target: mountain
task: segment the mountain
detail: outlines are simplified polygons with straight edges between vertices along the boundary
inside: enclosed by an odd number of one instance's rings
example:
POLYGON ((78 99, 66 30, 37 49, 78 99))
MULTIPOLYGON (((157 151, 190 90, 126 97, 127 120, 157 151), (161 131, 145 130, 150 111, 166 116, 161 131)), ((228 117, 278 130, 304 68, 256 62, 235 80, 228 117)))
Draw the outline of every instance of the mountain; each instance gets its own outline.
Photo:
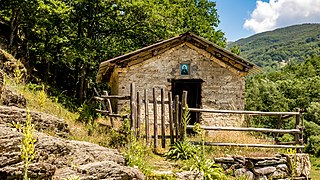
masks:
POLYGON ((262 67, 271 67, 276 68, 283 64, 290 62, 297 62, 302 61, 306 57, 315 54, 320 54, 320 24, 303 24, 299 25, 295 25, 266 32, 261 33, 245 38, 238 40, 228 45, 229 48, 236 45, 240 46, 241 52, 241 56, 258 65, 262 67))

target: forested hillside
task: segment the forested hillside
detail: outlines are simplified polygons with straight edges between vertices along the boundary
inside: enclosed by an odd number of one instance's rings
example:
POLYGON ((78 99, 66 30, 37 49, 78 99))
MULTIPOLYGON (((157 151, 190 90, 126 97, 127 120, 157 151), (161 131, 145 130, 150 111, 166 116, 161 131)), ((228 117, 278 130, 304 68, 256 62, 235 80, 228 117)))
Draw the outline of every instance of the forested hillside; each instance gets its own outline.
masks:
POLYGON ((238 45, 241 50, 241 56, 255 63, 260 66, 265 67, 269 67, 278 68, 284 65, 289 62, 301 62, 304 58, 314 54, 319 54, 320 44, 320 24, 305 24, 301 25, 296 25, 278 29, 272 31, 256 34, 247 38, 244 38, 237 41, 229 44, 230 47, 238 45))
POLYGON ((58 90, 55 95, 63 94, 69 97, 73 97, 79 103, 83 103, 85 99, 91 97, 95 83, 95 76, 100 62, 123 54, 185 32, 191 31, 224 47, 226 42, 224 33, 216 29, 219 22, 215 2, 207 1, 180 0, 164 1, 122 0, 116 1, 92 0, 49 0, 45 1, 41 0, 30 1, 10 0, 1 3, 0 12, 0 33, 5 41, 3 47, 17 58, 21 60, 28 69, 29 79, 36 83, 45 83, 47 86, 58 90))
MULTIPOLYGON (((304 111, 305 126, 304 133, 304 139, 308 144, 306 151, 311 153, 315 153, 320 157, 320 79, 320 56, 315 55, 305 59, 303 62, 293 64, 289 64, 279 70, 264 73, 249 77, 246 81, 246 110, 267 111, 295 111, 297 107, 304 111)), ((256 126, 272 127, 276 128, 278 119, 276 118, 263 119, 257 118, 255 122, 256 126)), ((284 123, 286 128, 293 128, 295 119, 292 119, 284 123)), ((289 137, 286 137, 286 140, 293 140, 293 136, 289 137)))

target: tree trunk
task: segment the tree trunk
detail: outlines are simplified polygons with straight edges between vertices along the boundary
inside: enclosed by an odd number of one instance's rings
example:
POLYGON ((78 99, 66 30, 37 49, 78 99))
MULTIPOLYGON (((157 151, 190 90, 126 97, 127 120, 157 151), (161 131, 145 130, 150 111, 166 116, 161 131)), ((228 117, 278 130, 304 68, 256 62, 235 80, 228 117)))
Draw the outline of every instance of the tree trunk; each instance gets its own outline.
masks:
POLYGON ((86 74, 86 65, 84 65, 81 67, 80 82, 80 87, 78 93, 79 91, 79 100, 81 104, 84 102, 84 93, 86 74))
POLYGON ((12 16, 10 22, 10 27, 9 44, 9 49, 13 50, 13 48, 14 40, 17 34, 17 31, 19 23, 19 8, 16 8, 12 10, 12 16))

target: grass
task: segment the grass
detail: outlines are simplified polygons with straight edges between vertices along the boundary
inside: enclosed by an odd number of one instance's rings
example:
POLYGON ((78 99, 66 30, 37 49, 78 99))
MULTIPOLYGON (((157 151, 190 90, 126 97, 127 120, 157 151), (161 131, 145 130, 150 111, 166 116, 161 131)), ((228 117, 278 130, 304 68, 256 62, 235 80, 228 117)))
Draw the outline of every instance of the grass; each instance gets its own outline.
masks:
POLYGON ((320 175, 320 158, 314 157, 315 156, 310 156, 310 160, 312 165, 311 168, 311 178, 314 179, 319 179, 320 175))
MULTIPOLYGON (((27 108, 35 111, 47 113, 55 116, 59 118, 64 119, 69 126, 71 134, 68 138, 72 140, 86 141, 101 145, 106 146, 109 138, 106 132, 107 128, 103 127, 99 127, 95 122, 90 125, 77 121, 78 117, 79 117, 79 113, 75 112, 71 112, 67 110, 64 106, 59 103, 57 97, 51 97, 47 96, 45 92, 45 87, 43 91, 42 88, 33 90, 29 89, 26 85, 14 83, 16 82, 13 79, 6 77, 5 82, 6 87, 12 91, 21 94, 23 94, 26 99, 27 103, 27 108), (89 129, 94 129, 89 136, 89 129)), ((47 132, 48 134, 53 135, 51 132, 47 132)))

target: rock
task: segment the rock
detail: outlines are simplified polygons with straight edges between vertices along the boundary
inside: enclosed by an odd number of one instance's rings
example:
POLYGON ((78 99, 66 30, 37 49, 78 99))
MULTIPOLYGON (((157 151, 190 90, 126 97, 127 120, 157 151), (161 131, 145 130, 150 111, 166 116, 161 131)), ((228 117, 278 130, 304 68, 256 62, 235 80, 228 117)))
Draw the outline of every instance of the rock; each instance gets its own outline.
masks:
POLYGON ((104 161, 100 162, 96 162, 83 165, 82 165, 77 168, 68 167, 68 168, 61 169, 55 173, 59 175, 53 175, 53 179, 59 179, 66 178, 72 176, 77 176, 82 178, 80 179, 90 179, 109 180, 117 179, 121 180, 140 179, 144 179, 144 175, 137 169, 125 166, 123 166, 115 162, 111 161, 104 161))
POLYGON ((304 177, 310 177, 310 173, 311 165, 308 154, 300 153, 302 154, 285 154, 285 156, 286 156, 289 169, 290 172, 294 172, 292 173, 297 177, 303 176, 304 177))
MULTIPOLYGON (((63 120, 51 115, 34 111, 30 111, 31 119, 32 117, 32 122, 35 126, 36 131, 49 131, 54 133, 59 136, 64 137, 68 135, 70 131, 68 125, 63 120)), ((26 110, 21 108, 4 106, 0 106, 0 123, 11 123, 13 122, 23 124, 25 123, 27 112, 26 110)))
POLYGON ((282 171, 287 172, 288 172, 288 166, 285 164, 280 164, 275 167, 280 170, 282 171))
POLYGON ((26 100, 24 96, 20 94, 18 94, 6 88, 5 87, 2 91, 0 101, 2 105, 9 106, 13 106, 23 108, 27 107, 26 106, 26 100))
POLYGON ((217 163, 233 163, 234 161, 235 160, 231 157, 227 157, 223 158, 214 158, 214 161, 217 163))
POLYGON ((182 172, 176 173, 177 177, 177 179, 182 180, 203 180, 204 178, 204 174, 203 172, 189 171, 186 171, 182 172))
POLYGON ((21 80, 26 78, 27 74, 27 71, 25 67, 19 60, 15 59, 12 55, 1 49, 0 50, 0 64, 1 64, 0 68, 10 77, 14 77, 15 71, 18 69, 21 80))
MULTIPOLYGON (((36 133, 37 140, 36 145, 36 157, 30 165, 28 170, 28 174, 31 179, 58 179, 67 178, 74 174, 83 180, 100 179, 144 179, 144 175, 136 169, 125 166, 125 161, 123 156, 116 150, 103 147, 87 142, 66 140, 56 137, 46 135, 42 133, 36 133)), ((0 169, 0 179, 18 179, 22 177, 22 172, 23 164, 20 158, 20 145, 22 136, 21 133, 0 123, 0 152, 1 156, 0 169)))
POLYGON ((253 171, 256 175, 265 175, 270 174, 276 171, 276 167, 270 166, 266 167, 260 168, 254 168, 253 171))
POLYGON ((245 158, 242 156, 235 156, 234 159, 236 161, 243 165, 245 164, 245 158))
POLYGON ((247 171, 249 171, 245 168, 239 168, 241 169, 236 169, 234 172, 235 177, 240 177, 247 171))
POLYGON ((254 167, 254 163, 250 160, 246 160, 245 163, 245 167, 249 169, 253 169, 254 167))
POLYGON ((26 106, 26 100, 24 96, 20 94, 15 93, 8 89, 4 86, 4 76, 2 72, 0 72, 0 103, 3 105, 10 106, 14 106, 22 108, 25 108, 26 106))
POLYGON ((278 170, 277 170, 269 176, 269 179, 278 179, 288 177, 288 173, 284 171, 278 170))
POLYGON ((277 160, 267 160, 259 161, 254 165, 257 166, 268 166, 284 163, 286 163, 286 160, 284 159, 281 159, 277 160))
POLYGON ((257 180, 268 180, 267 176, 263 175, 261 176, 256 177, 257 180))
POLYGON ((251 171, 244 168, 239 169, 235 170, 235 174, 234 172, 236 179, 244 178, 242 179, 250 180, 254 180, 254 175, 251 171))

